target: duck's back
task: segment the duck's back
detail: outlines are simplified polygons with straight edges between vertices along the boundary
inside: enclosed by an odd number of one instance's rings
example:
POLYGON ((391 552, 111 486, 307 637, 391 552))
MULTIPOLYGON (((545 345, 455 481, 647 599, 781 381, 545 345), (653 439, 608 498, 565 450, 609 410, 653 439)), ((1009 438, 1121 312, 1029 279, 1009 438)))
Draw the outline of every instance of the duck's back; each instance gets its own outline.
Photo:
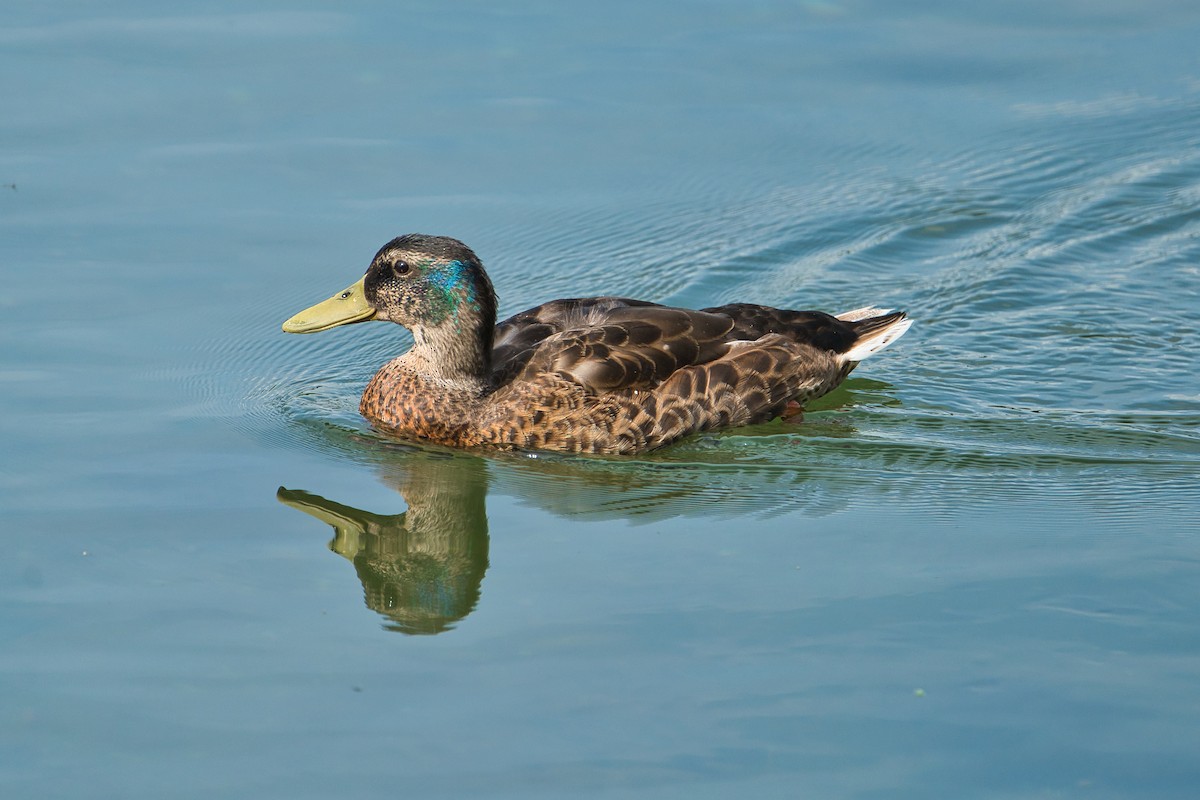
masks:
POLYGON ((908 327, 902 312, 857 320, 842 319, 820 312, 798 312, 748 304, 735 304, 696 311, 619 298, 605 297, 554 301, 518 314, 497 326, 493 354, 493 391, 478 425, 482 443, 574 451, 624 453, 658 448, 696 431, 766 421, 782 414, 790 403, 801 403, 832 390, 864 355, 889 343, 908 327), (863 347, 872 337, 881 342, 876 348, 863 347), (859 359, 847 359, 857 346, 859 359))

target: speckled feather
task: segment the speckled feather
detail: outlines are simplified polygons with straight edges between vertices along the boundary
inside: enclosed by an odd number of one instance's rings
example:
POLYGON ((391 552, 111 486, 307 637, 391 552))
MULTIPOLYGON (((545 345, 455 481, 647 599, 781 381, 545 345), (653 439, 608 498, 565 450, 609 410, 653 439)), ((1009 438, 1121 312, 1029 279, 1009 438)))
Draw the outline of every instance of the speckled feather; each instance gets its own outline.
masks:
MULTIPOLYGON (((818 311, 792 311, 747 304, 734 304, 697 311, 614 297, 557 300, 526 310, 495 326, 494 295, 481 263, 464 244, 438 237, 408 236, 395 240, 380 251, 367 274, 368 293, 381 318, 399 322, 414 331, 415 347, 379 370, 364 392, 359 410, 378 428, 397 435, 464 447, 528 448, 591 453, 635 453, 662 447, 698 431, 764 422, 835 388, 858 363, 846 357, 852 351, 861 358, 895 340, 911 323, 902 312, 849 312, 843 319, 818 311), (432 325, 420 299, 430 293, 418 270, 399 275, 393 264, 457 263, 454 274, 466 282, 459 296, 467 299, 448 320, 432 325)), ((446 285, 438 285, 438 303, 448 295, 446 285)))

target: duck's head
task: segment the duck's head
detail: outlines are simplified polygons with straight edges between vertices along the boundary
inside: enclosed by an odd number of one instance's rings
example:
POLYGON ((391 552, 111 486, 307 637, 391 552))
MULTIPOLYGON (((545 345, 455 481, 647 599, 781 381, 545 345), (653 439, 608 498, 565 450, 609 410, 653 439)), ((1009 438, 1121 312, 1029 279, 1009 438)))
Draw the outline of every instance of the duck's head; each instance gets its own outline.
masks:
POLYGON ((432 350, 427 357, 454 372, 458 362, 472 373, 489 367, 496 312, 496 295, 477 255, 461 241, 447 237, 411 234, 392 239, 377 252, 363 278, 338 294, 299 313, 282 324, 284 333, 313 333, 348 324, 372 320, 397 322, 412 331, 416 346, 432 350))

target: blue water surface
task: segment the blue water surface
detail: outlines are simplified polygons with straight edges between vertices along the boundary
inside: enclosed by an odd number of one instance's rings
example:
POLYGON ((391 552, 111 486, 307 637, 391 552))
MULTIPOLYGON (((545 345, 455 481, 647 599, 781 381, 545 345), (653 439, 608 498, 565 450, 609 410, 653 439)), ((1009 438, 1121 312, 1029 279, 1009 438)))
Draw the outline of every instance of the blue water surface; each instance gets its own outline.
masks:
POLYGON ((686 2, 381 4, 11 2, 0 21, 0 547, 0 798, 477 797, 1193 798, 1200 781, 1200 377, 1200 7, 1188 2, 686 2), (396 325, 359 325, 305 338, 280 333, 283 319, 355 281, 382 242, 411 231, 463 239, 486 262, 507 315, 551 298, 610 293, 699 307, 740 300, 839 312, 869 304, 907 309, 914 328, 795 422, 710 434, 634 459, 465 453, 386 440, 357 416, 357 397, 374 370, 411 341, 396 325))

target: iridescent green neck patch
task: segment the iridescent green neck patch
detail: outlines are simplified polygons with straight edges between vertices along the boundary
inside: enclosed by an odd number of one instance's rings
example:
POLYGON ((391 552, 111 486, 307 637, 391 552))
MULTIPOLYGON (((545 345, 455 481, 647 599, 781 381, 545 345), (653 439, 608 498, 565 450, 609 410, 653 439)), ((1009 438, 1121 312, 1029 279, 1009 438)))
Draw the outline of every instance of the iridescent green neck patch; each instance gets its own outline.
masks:
POLYGON ((479 306, 474 277, 468 265, 456 259, 450 262, 442 264, 427 262, 417 265, 422 270, 429 288, 427 295, 427 307, 430 324, 441 324, 450 314, 457 318, 460 308, 465 304, 478 312, 479 306))

